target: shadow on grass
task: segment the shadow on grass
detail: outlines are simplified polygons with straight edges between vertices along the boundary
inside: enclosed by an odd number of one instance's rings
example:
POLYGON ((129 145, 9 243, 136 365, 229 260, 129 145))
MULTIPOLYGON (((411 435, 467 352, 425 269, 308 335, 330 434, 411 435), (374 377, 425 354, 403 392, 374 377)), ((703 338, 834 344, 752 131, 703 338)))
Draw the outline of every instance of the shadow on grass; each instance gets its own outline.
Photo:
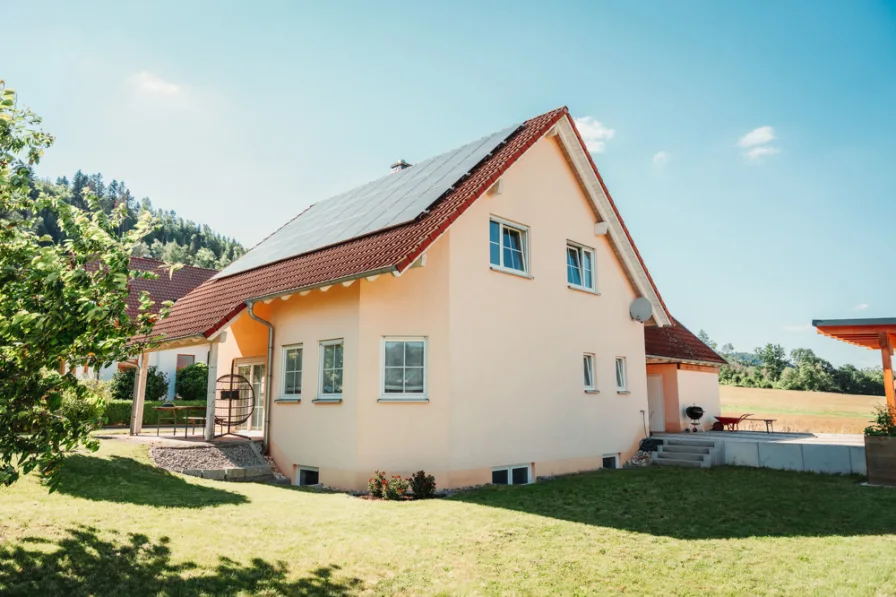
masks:
POLYGON ((896 491, 858 485, 857 478, 752 468, 728 467, 709 469, 676 469, 651 467, 637 470, 603 471, 572 476, 523 487, 489 487, 456 495, 451 500, 528 513, 573 522, 680 539, 742 538, 760 536, 843 536, 896 534, 896 491))
POLYGON ((189 483, 182 477, 160 468, 131 458, 112 456, 107 459, 90 456, 74 455, 67 458, 62 469, 58 493, 92 500, 155 506, 165 506, 185 508, 198 508, 229 504, 241 504, 249 501, 244 495, 227 490, 189 483))
POLYGON ((191 562, 173 564, 167 537, 154 544, 145 535, 131 534, 124 540, 106 540, 97 536, 95 528, 82 527, 68 530, 67 536, 55 542, 37 538, 26 538, 18 546, 0 547, 0 595, 60 595, 74 596, 103 595, 149 596, 153 595, 206 595, 225 596, 248 594, 311 596, 315 595, 344 596, 356 593, 362 587, 359 579, 338 577, 339 567, 334 565, 319 568, 304 578, 289 580, 286 566, 283 562, 270 563, 257 557, 246 566, 222 557, 216 568, 204 569, 191 562))

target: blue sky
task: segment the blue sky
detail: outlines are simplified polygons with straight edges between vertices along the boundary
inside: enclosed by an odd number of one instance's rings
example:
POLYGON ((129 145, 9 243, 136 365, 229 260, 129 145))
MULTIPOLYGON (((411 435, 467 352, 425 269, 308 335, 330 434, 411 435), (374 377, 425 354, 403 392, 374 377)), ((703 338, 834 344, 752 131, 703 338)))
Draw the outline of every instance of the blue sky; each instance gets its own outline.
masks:
POLYGON ((134 193, 251 245, 314 201, 382 175, 396 158, 417 161, 564 104, 589 126, 596 161, 672 313, 695 331, 704 327, 714 339, 745 351, 767 341, 812 348, 835 363, 880 364, 877 354, 817 336, 808 325, 813 318, 896 316, 896 277, 892 276, 892 223, 896 221, 896 5, 882 2, 743 3, 499 2, 390 5, 281 2, 34 3, 5 5, 4 51, 0 74, 59 139, 41 166, 43 176, 71 175, 77 168, 125 181, 134 193))

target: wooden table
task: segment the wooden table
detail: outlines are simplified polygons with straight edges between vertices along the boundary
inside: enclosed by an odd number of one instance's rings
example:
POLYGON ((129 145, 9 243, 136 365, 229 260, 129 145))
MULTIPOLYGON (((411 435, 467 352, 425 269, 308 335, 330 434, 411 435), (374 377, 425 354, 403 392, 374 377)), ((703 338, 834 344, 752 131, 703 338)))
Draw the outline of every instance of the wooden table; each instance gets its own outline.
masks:
MULTIPOLYGON (((205 406, 185 405, 173 405, 171 406, 160 406, 154 407, 154 410, 164 412, 171 412, 174 416, 174 435, 177 436, 177 421, 178 413, 182 411, 189 415, 190 411, 200 411, 204 413, 207 410, 205 406)), ((188 426, 184 423, 184 437, 187 437, 188 426)))

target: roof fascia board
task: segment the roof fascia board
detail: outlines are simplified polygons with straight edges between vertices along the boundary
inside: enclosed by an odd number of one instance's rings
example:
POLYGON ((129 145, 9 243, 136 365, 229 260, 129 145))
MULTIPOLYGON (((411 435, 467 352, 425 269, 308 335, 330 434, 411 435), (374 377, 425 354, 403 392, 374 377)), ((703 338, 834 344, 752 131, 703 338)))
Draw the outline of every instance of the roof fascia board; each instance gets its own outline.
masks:
POLYGON ((716 367, 721 367, 727 364, 727 362, 724 363, 712 361, 708 361, 692 359, 685 359, 656 355, 648 355, 644 355, 646 359, 655 359, 664 361, 664 363, 647 363, 648 365, 653 364, 676 363, 716 367))
POLYGON ((276 292, 246 299, 247 302, 253 302, 269 300, 282 296, 315 289, 323 287, 330 287, 345 282, 354 281, 373 276, 377 276, 383 274, 396 272, 397 268, 393 266, 387 266, 357 274, 353 274, 348 276, 328 280, 310 285, 288 289, 281 290, 276 292))
POLYGON ((591 164, 586 151, 573 128, 569 116, 567 115, 556 124, 557 133, 556 137, 560 142, 577 174, 596 214, 600 220, 608 223, 608 235, 624 268, 628 273, 637 291, 649 300, 653 306, 653 315, 659 328, 672 325, 671 319, 646 270, 637 255, 633 244, 626 233, 621 222, 591 164))
POLYGON ((151 347, 143 351, 147 353, 157 352, 190 345, 197 345, 206 344, 211 341, 204 336, 197 334, 169 339, 163 338, 151 347))

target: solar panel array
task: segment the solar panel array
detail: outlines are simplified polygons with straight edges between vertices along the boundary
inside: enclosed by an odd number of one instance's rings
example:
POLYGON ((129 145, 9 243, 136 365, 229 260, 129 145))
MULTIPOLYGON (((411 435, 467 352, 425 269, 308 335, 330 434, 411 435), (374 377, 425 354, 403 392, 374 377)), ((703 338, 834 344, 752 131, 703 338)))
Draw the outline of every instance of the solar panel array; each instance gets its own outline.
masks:
POLYGON ((380 230, 414 220, 455 185, 478 164, 496 150, 520 125, 516 125, 351 190, 316 203, 219 273, 216 277, 225 277, 353 239, 380 230))

